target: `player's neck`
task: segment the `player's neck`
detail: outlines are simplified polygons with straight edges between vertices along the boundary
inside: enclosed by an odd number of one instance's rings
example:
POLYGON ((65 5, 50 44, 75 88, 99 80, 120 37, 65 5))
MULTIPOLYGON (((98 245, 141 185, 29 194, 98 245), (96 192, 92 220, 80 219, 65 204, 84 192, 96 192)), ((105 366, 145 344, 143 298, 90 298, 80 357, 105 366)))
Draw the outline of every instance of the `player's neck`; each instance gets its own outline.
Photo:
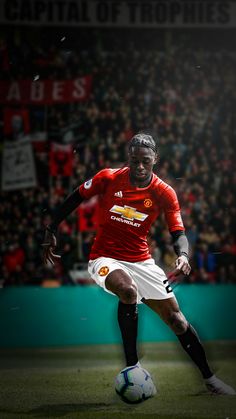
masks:
POLYGON ((130 177, 130 181, 131 185, 139 188, 144 188, 146 187, 151 183, 153 174, 152 174, 148 177, 150 178, 144 179, 146 180, 141 181, 132 177, 131 175, 130 177))

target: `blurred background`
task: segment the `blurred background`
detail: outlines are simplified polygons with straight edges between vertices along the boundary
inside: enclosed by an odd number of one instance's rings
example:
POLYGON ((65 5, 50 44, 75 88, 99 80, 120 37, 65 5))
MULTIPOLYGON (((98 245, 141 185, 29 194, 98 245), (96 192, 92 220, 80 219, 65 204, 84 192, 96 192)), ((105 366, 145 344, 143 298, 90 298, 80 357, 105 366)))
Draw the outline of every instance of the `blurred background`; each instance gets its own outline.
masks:
MULTIPOLYGON (((176 189, 181 205, 187 235, 191 248, 192 273, 189 278, 182 278, 185 283, 217 284, 236 283, 235 202, 236 175, 234 161, 236 127, 235 122, 236 99, 235 94, 236 68, 234 2, 137 2, 130 4, 124 1, 59 2, 33 1, 26 3, 19 1, 9 3, 9 8, 1 4, 0 59, 0 139, 1 166, 0 219, 0 286, 55 285, 85 285, 92 282, 87 273, 88 254, 96 231, 96 199, 84 204, 59 226, 58 249, 63 258, 55 267, 43 266, 41 247, 44 226, 50 222, 53 211, 71 191, 102 168, 123 166, 126 160, 127 143, 135 132, 149 131, 158 142, 160 158, 156 170, 156 174, 176 189)), ((175 256, 164 219, 158 219, 151 231, 149 242, 152 255, 157 263, 167 271, 172 269, 175 256)))

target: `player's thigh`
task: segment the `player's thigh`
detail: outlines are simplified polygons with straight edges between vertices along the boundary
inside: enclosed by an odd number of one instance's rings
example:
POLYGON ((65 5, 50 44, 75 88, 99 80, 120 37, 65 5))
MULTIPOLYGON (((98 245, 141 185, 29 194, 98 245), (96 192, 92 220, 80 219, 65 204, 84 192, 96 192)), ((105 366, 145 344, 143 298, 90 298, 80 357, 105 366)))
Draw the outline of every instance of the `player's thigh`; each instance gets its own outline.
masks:
POLYGON ((176 332, 180 332, 185 331, 188 324, 185 317, 181 311, 178 303, 175 297, 163 300, 151 300, 153 299, 142 300, 144 303, 160 316, 161 319, 166 323, 176 332))
POLYGON ((142 299, 143 304, 144 303, 160 316, 162 318, 166 317, 169 313, 173 312, 177 312, 180 311, 179 305, 175 297, 174 297, 162 300, 150 299, 142 299))
POLYGON ((174 295, 170 286, 167 278, 164 271, 159 267, 155 263, 153 259, 149 259, 145 261, 133 263, 125 262, 123 263, 130 273, 131 276, 137 285, 139 300, 147 299, 160 300, 171 299, 174 295))
POLYGON ((119 295, 119 293, 123 291, 127 291, 131 288, 134 288, 136 291, 136 286, 130 275, 125 271, 122 269, 117 269, 108 274, 105 281, 105 287, 110 291, 118 295, 119 295))
POLYGON ((111 258, 100 257, 100 258, 93 260, 89 261, 88 270, 90 274, 94 281, 106 291, 119 296, 124 295, 128 295, 130 293, 137 298, 136 285, 132 277, 127 270, 125 266, 123 266, 121 262, 111 258))

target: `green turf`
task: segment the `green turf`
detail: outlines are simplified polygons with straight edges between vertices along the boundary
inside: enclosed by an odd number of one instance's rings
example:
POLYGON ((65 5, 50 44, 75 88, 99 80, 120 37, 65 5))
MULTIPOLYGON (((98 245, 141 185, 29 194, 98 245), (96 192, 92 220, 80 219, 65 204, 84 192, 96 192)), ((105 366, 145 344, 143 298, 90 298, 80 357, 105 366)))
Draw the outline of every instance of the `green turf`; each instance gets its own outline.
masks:
MULTIPOLYGON (((121 347, 112 345, 86 346, 71 348, 9 351, 5 350, 0 351, 0 419, 24 418, 107 419, 142 419, 232 419, 236 418, 236 397, 230 396, 212 396, 207 393, 197 370, 187 361, 187 357, 178 347, 176 343, 152 344, 143 344, 140 348, 143 366, 151 372, 159 393, 153 398, 139 405, 132 406, 124 404, 114 392, 113 384, 115 376, 122 367, 121 347)), ((212 365, 219 376, 230 384, 236 387, 236 343, 217 342, 207 344, 206 349, 212 365)))

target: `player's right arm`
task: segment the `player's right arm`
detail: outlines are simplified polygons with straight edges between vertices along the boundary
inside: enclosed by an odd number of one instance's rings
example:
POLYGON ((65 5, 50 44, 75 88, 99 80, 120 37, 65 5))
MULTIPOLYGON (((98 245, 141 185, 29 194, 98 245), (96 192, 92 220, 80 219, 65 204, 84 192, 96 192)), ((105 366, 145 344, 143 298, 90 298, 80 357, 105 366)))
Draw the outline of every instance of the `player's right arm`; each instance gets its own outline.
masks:
POLYGON ((95 195, 103 193, 108 178, 110 174, 108 169, 104 169, 96 174, 93 178, 85 182, 67 197, 63 203, 54 211, 52 222, 46 228, 44 236, 44 240, 42 244, 43 248, 43 258, 45 265, 48 261, 53 264, 60 256, 54 253, 57 245, 57 241, 56 236, 57 229, 60 223, 72 212, 85 200, 90 198, 95 195))
POLYGON ((83 202, 83 199, 77 188, 73 193, 69 195, 61 205, 55 210, 52 223, 46 227, 44 236, 44 240, 42 244, 43 248, 43 260, 45 264, 49 261, 52 265, 58 258, 59 260, 60 256, 54 253, 57 243, 56 235, 57 229, 60 223, 73 211, 83 202))

